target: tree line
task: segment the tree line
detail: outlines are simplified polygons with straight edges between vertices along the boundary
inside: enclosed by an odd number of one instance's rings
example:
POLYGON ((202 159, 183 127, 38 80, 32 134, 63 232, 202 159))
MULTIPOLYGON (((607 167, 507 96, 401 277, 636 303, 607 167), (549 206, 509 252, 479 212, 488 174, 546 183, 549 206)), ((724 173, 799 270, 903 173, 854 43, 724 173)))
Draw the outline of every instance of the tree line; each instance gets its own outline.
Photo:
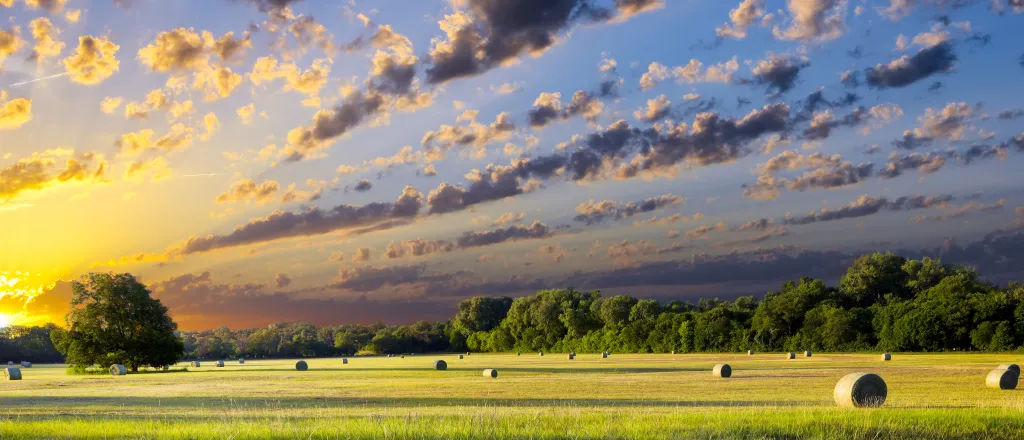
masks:
MULTIPOLYGON (((1018 282, 1002 287, 981 279, 975 270, 927 258, 916 260, 888 254, 871 254, 854 261, 836 287, 807 277, 785 283, 759 300, 750 295, 730 301, 704 297, 697 302, 671 301, 667 303, 625 295, 604 297, 598 292, 585 292, 572 289, 545 290, 524 298, 477 297, 461 301, 454 317, 444 322, 419 322, 395 327, 382 324, 315 327, 307 323, 275 323, 265 328, 234 330, 224 327, 203 331, 176 331, 186 358, 202 359, 319 357, 368 353, 386 354, 455 351, 501 352, 516 351, 665 353, 674 350, 687 352, 796 351, 1006 351, 1024 349, 1024 288, 1018 282)), ((53 350, 52 346, 14 342, 22 350, 53 350)), ((60 328, 48 327, 56 335, 63 334, 60 328)))

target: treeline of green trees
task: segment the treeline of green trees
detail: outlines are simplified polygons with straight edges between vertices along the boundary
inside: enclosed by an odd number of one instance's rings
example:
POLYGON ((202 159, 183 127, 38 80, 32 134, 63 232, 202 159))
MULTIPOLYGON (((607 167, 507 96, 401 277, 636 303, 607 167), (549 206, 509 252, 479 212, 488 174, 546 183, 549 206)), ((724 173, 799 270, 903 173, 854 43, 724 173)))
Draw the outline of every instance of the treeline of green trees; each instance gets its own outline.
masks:
POLYGON ((407 326, 351 325, 318 328, 308 323, 277 323, 264 328, 233 331, 225 327, 199 332, 179 331, 186 357, 203 359, 337 356, 366 352, 382 354, 448 351, 661 352, 716 352, 812 350, 819 351, 929 351, 961 350, 1006 351, 1024 348, 1024 287, 1015 282, 1003 288, 982 280, 974 269, 942 264, 932 259, 914 260, 888 254, 873 254, 855 260, 836 287, 808 277, 786 283, 760 300, 745 296, 729 302, 705 297, 696 303, 676 301, 666 303, 624 295, 603 297, 597 292, 583 292, 571 289, 549 290, 518 299, 478 297, 460 302, 456 315, 449 322, 420 322, 407 326))
POLYGON ((51 333, 58 327, 52 323, 44 326, 29 327, 23 326, 11 326, 0 329, 0 365, 5 366, 8 361, 15 362, 27 361, 37 363, 59 363, 64 361, 64 356, 56 349, 51 341, 51 333))

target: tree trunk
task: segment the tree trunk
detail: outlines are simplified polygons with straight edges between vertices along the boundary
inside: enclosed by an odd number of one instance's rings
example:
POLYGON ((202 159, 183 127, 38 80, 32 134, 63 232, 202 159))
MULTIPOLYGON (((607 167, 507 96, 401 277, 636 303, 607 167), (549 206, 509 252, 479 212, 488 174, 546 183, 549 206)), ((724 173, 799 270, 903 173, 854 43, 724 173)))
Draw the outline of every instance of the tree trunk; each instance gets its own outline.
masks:
POLYGON ((131 370, 133 373, 137 373, 138 371, 138 367, 137 365, 133 365, 131 366, 131 370))

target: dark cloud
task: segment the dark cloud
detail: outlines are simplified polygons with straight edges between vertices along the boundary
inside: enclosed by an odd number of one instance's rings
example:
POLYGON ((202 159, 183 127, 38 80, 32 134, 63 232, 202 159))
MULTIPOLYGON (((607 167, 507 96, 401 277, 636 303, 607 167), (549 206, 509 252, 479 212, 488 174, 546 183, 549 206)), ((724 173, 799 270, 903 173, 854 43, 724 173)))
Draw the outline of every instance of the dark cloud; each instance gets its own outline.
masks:
POLYGON ((869 216, 877 213, 883 210, 894 211, 925 209, 944 206, 954 198, 950 195, 931 196, 917 195, 906 196, 893 200, 882 197, 877 198, 867 195, 862 195, 856 200, 847 205, 835 210, 823 209, 819 212, 812 212, 806 216, 785 218, 784 223, 790 225, 804 225, 808 224, 869 216))
POLYGON ((1024 118, 1024 109, 1014 109, 1012 110, 1005 110, 998 113, 997 118, 1001 120, 1013 120, 1017 119, 1024 118))
MULTIPOLYGON (((303 0, 243 0, 256 6, 261 12, 266 12, 279 10, 300 2, 303 0)), ((233 0, 237 2, 241 0, 233 0)))
POLYGON ((827 139, 830 135, 832 130, 841 127, 855 127, 864 123, 870 115, 865 107, 858 107, 843 117, 838 119, 834 119, 831 112, 826 113, 812 119, 810 127, 804 130, 803 137, 809 140, 820 140, 827 139))
POLYGON ((570 103, 563 105, 560 94, 542 93, 534 103, 534 107, 528 111, 528 115, 530 126, 535 129, 540 129, 557 120, 566 120, 581 115, 589 122, 594 122, 604 109, 604 105, 598 98, 604 95, 579 90, 574 93, 570 103))
POLYGON ((667 194, 661 196, 649 198, 636 202, 631 202, 623 204, 606 200, 599 202, 590 201, 580 204, 576 209, 579 214, 573 219, 577 222, 593 225, 606 220, 617 220, 634 216, 642 213, 651 212, 666 207, 685 203, 685 198, 675 195, 667 194))
POLYGON ((360 181, 355 185, 353 189, 358 192, 365 192, 371 190, 373 185, 371 181, 365 179, 360 181))
POLYGON ((426 274, 426 264, 385 267, 360 267, 340 270, 340 281, 330 285, 330 288, 343 289, 361 293, 374 292, 388 286, 392 287, 406 284, 423 283, 450 282, 455 278, 457 274, 426 274))
POLYGON ((900 176, 904 171, 916 169, 921 174, 929 174, 939 171, 945 164, 945 156, 943 155, 929 153, 925 154, 917 153, 902 156, 894 152, 890 156, 886 166, 878 172, 879 177, 886 178, 894 178, 900 176))
POLYGON ((429 57, 431 65, 427 70, 427 81, 432 84, 439 84, 458 78, 478 75, 526 53, 539 54, 554 45, 558 36, 564 33, 574 24, 583 23, 605 22, 618 18, 623 18, 658 7, 663 3, 659 0, 616 0, 612 9, 595 6, 588 0, 465 0, 465 6, 469 19, 462 23, 450 23, 455 29, 449 31, 447 42, 434 48, 429 57))
POLYGON ((521 194, 526 191, 520 185, 517 169, 510 167, 499 167, 493 166, 483 171, 476 170, 468 175, 471 182, 468 187, 443 183, 430 193, 427 198, 427 204, 430 214, 439 214, 458 211, 477 204, 501 199, 521 194))
POLYGON ((387 245, 384 255, 390 259, 394 259, 406 257, 416 257, 451 252, 455 247, 453 243, 445 240, 428 240, 420 238, 413 240, 405 240, 400 243, 392 242, 387 245))
POLYGON ((342 104, 331 110, 321 110, 315 114, 313 124, 309 127, 302 127, 292 130, 287 137, 289 143, 287 160, 292 162, 302 160, 307 156, 326 147, 326 143, 346 133, 359 125, 368 117, 384 110, 385 106, 385 100, 383 95, 376 93, 366 93, 358 91, 345 97, 342 104))
POLYGON ((809 63, 785 57, 773 57, 762 61, 753 69, 754 75, 753 82, 760 85, 767 86, 769 92, 785 93, 794 87, 801 70, 809 66, 809 63))
POLYGON ((376 202, 361 206, 339 205, 329 210, 313 207, 301 212, 291 212, 275 211, 265 217, 252 219, 247 223, 236 227, 231 233, 224 235, 210 235, 190 238, 178 248, 171 251, 172 254, 185 255, 212 251, 218 249, 261 243, 284 238, 319 235, 341 230, 351 230, 355 234, 361 231, 370 231, 380 224, 386 224, 390 221, 407 219, 416 216, 419 212, 423 198, 421 193, 412 187, 406 187, 400 197, 393 203, 376 202))
POLYGON ((881 64, 865 70, 866 81, 870 87, 882 89, 904 87, 935 74, 950 71, 953 67, 957 59, 950 42, 944 42, 937 45, 923 49, 912 56, 904 56, 886 65, 881 64))
POLYGON ((286 287, 291 284, 292 280, 287 274, 277 273, 275 276, 275 283, 278 288, 282 288, 286 287))
POLYGON ((457 242, 457 246, 463 249, 497 244, 507 242, 529 239, 536 239, 549 237, 553 234, 552 230, 546 225, 536 220, 531 226, 522 226, 516 225, 505 228, 499 228, 494 230, 481 232, 467 232, 458 238, 457 242))

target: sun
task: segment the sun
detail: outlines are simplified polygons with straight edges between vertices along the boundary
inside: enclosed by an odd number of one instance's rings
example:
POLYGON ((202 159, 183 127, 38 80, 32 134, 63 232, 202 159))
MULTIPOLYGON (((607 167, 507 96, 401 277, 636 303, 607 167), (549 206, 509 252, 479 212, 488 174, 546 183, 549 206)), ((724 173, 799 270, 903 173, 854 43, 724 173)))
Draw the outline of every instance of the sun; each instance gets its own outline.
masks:
POLYGON ((5 328, 9 326, 11 321, 9 317, 8 316, 4 314, 0 314, 0 328, 5 328))

